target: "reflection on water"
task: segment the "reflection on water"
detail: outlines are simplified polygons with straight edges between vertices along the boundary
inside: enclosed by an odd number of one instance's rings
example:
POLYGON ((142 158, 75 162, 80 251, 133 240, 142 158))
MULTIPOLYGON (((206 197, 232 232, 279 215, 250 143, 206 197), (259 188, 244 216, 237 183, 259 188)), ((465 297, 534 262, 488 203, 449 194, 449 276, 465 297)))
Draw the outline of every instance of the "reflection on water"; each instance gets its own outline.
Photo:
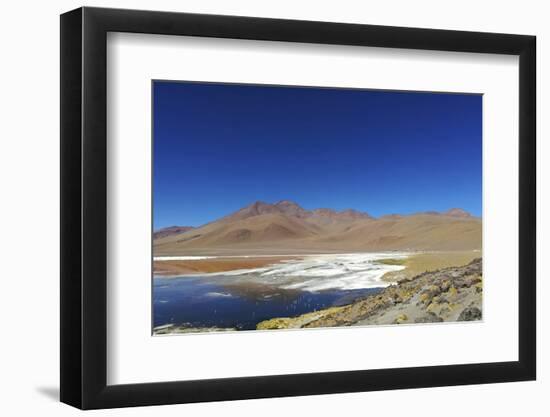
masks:
POLYGON ((359 298, 378 292, 390 283, 381 280, 385 272, 402 270, 403 266, 381 261, 385 259, 402 259, 407 257, 407 253, 388 252, 379 253, 328 254, 303 256, 299 259, 286 261, 259 268, 198 276, 190 276, 178 278, 167 278, 155 277, 153 292, 154 327, 170 324, 185 327, 255 329, 257 323, 276 317, 291 317, 329 307, 348 304, 359 298))
POLYGON ((314 292, 279 288, 259 283, 241 282, 230 277, 218 276, 208 277, 155 278, 153 293, 154 327, 171 323, 192 327, 208 327, 235 328, 243 330, 255 329, 257 323, 275 317, 290 317, 332 306, 348 304, 355 299, 380 291, 374 288, 351 290, 326 290, 314 292))

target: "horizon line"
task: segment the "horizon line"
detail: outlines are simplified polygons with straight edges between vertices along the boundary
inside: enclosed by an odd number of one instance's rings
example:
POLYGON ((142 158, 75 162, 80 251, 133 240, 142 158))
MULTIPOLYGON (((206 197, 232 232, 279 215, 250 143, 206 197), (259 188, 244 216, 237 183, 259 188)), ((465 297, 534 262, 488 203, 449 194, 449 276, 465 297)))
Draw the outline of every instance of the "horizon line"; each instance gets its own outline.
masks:
POLYGON ((398 213, 396 212, 375 216, 369 212, 349 207, 340 210, 327 207, 318 207, 310 209, 305 208, 295 201, 288 199, 282 199, 272 203, 262 200, 256 200, 251 203, 244 206, 225 215, 198 225, 182 224, 173 224, 153 229, 155 232, 164 229, 176 227, 186 227, 199 228, 229 216, 242 210, 257 204, 263 204, 273 206, 286 202, 294 204, 304 211, 311 212, 319 210, 328 210, 338 214, 348 211, 352 211, 370 216, 374 221, 384 217, 396 216, 400 216, 404 217, 424 214, 439 215, 444 215, 453 210, 459 210, 465 212, 469 217, 482 219, 482 215, 475 215, 468 211, 458 206, 451 207, 443 211, 431 210, 416 211, 407 213, 398 213))

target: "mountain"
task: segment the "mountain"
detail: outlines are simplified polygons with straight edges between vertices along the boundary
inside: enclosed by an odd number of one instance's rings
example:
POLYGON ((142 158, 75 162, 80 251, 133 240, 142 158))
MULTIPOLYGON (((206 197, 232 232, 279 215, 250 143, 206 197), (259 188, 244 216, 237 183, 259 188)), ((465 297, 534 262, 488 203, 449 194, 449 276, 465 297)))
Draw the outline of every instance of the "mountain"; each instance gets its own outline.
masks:
POLYGON ((458 208, 454 208, 450 209, 444 213, 446 215, 456 217, 467 218, 472 217, 471 214, 462 209, 458 208))
POLYGON ((183 233, 195 228, 192 226, 169 226, 171 227, 167 227, 159 229, 153 232, 153 238, 154 240, 169 236, 183 233))
POLYGON ((409 215, 393 214, 375 218, 366 213, 352 209, 338 211, 327 208, 307 210, 287 199, 273 204, 258 201, 235 212, 200 227, 179 231, 174 228, 159 230, 154 236, 154 255, 271 253, 288 253, 399 250, 466 250, 481 249, 481 219, 473 216, 462 209, 454 208, 444 212, 425 212, 409 215))

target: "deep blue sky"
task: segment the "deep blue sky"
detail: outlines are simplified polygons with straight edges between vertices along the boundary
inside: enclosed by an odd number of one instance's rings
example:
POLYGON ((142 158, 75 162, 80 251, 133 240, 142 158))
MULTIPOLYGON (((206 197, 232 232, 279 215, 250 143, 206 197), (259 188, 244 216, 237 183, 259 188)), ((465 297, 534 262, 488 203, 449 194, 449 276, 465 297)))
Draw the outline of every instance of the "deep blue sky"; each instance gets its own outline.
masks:
POLYGON ((272 202, 284 199, 294 200, 306 209, 322 207, 337 209, 354 208, 376 216, 393 213, 408 213, 431 210, 443 211, 453 207, 463 208, 477 216, 481 215, 482 193, 482 96, 476 95, 443 94, 340 89, 330 89, 154 81, 153 85, 154 105, 154 229, 171 225, 200 225, 223 216, 257 200, 272 202))

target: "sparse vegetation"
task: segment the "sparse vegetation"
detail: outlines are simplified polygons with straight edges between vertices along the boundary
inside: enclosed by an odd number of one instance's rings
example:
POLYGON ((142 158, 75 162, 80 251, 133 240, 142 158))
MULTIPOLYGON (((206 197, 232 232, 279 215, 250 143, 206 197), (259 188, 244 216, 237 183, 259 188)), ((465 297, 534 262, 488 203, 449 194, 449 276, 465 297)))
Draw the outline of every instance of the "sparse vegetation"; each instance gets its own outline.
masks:
POLYGON ((394 261, 394 259, 387 259, 379 262, 391 265, 400 265, 405 266, 405 270, 389 272, 383 276, 383 280, 388 281, 395 282, 413 277, 424 272, 435 271, 439 269, 464 265, 481 256, 480 251, 447 251, 443 252, 426 252, 414 254, 404 259, 395 259, 401 263, 388 263, 394 261))
POLYGON ((395 265, 399 266, 406 265, 406 263, 407 259, 403 258, 404 259, 389 258, 391 259, 382 259, 377 261, 377 263, 383 264, 386 265, 395 265))

